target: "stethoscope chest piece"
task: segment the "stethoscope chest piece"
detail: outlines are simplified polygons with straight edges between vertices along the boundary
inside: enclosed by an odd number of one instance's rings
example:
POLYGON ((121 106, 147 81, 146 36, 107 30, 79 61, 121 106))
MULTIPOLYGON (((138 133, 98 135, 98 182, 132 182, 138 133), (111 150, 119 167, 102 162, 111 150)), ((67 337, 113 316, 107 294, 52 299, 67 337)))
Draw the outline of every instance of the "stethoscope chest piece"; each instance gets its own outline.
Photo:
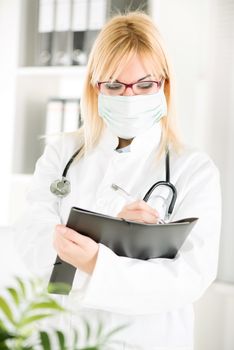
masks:
POLYGON ((63 197, 67 196, 70 192, 71 190, 71 186, 69 180, 68 181, 65 177, 61 177, 63 178, 56 180, 52 183, 50 187, 50 191, 57 196, 62 198, 63 197))

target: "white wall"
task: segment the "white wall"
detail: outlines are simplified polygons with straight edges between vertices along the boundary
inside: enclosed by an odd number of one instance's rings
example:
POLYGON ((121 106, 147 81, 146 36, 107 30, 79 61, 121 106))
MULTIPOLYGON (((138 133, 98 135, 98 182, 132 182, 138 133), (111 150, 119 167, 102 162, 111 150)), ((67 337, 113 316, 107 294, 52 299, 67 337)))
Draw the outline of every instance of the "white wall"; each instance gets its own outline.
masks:
POLYGON ((177 102, 179 121, 185 142, 202 149, 206 148, 207 142, 207 132, 208 124, 207 105, 206 100, 207 98, 210 69, 209 67, 211 54, 210 50, 211 22, 213 10, 213 6, 210 0, 198 0, 194 1, 182 0, 162 0, 157 2, 152 1, 153 5, 154 17, 158 17, 157 24, 168 49, 175 72, 175 76, 177 84, 177 102))
POLYGON ((153 7, 158 19, 157 24, 167 44, 175 70, 177 82, 178 113, 184 137, 187 142, 208 152, 220 170, 223 202, 223 222, 222 227, 218 278, 231 284, 223 283, 213 284, 195 306, 195 350, 234 350, 233 326, 234 322, 234 220, 233 210, 234 186, 233 182, 234 174, 234 159, 233 155, 234 145, 234 11, 234 0, 162 0, 153 2, 153 7))
POLYGON ((195 350, 234 350, 234 345, 233 327, 234 323, 234 285, 220 282, 211 285, 202 298, 195 305, 195 350))
POLYGON ((14 245, 14 238, 13 234, 9 228, 0 228, 0 267, 1 265, 0 272, 0 294, 3 287, 12 285, 13 280, 15 276, 26 278, 31 275, 21 260, 14 245), (4 249, 1 248, 4 247, 4 249))
POLYGON ((8 224, 9 206, 10 181, 12 146, 13 128, 14 100, 13 96, 15 89, 15 73, 17 56, 18 28, 18 22, 19 18, 18 14, 19 8, 19 1, 11 0, 0 0, 0 45, 1 49, 0 58, 0 98, 1 108, 0 121, 1 125, 0 132, 0 157, 1 165, 0 178, 1 190, 0 213, 0 225, 8 224))
POLYGON ((233 155, 234 145, 234 84, 234 0, 219 0, 215 9, 216 13, 216 20, 214 24, 214 38, 215 44, 214 56, 211 63, 212 71, 212 78, 210 82, 210 97, 209 140, 209 151, 215 159, 221 171, 221 179, 223 194, 223 226, 221 239, 219 273, 219 278, 226 281, 234 282, 234 224, 233 207, 234 185, 233 181, 234 175, 234 159, 233 155))
POLYGON ((220 170, 223 202, 223 220, 220 250, 219 272, 218 276, 220 280, 234 282, 234 237, 233 233, 234 221, 232 200, 234 195, 234 158, 232 152, 234 148, 234 98, 234 43, 234 0, 163 0, 159 1, 152 1, 154 16, 158 18, 157 23, 160 31, 166 43, 174 65, 177 83, 177 96, 178 114, 183 136, 186 142, 207 152, 212 158, 220 170))

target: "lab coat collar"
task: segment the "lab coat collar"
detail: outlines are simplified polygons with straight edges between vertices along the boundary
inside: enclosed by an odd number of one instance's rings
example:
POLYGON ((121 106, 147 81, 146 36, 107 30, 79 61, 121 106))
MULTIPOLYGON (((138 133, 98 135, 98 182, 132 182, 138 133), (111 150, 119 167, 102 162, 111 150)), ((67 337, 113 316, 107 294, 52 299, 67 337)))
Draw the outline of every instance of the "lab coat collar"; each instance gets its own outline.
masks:
MULTIPOLYGON (((161 124, 162 123, 158 122, 149 129, 147 130, 143 133, 136 137, 135 137, 130 145, 130 153, 133 154, 138 154, 144 152, 144 155, 145 154, 151 151, 155 148, 156 149, 159 145, 161 139, 161 135, 162 131, 161 128, 161 124)), ((119 141, 117 136, 113 134, 111 130, 107 127, 105 125, 101 139, 99 142, 98 147, 100 147, 106 151, 108 150, 112 153, 117 148, 119 141)))

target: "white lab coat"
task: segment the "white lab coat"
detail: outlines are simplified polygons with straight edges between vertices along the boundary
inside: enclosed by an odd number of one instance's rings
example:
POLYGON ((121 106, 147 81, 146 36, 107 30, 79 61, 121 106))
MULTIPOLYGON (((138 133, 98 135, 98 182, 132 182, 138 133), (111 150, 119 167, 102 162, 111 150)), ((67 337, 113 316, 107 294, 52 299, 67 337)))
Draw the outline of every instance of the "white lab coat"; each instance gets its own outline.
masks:
MULTIPOLYGON (((171 220, 197 216, 199 219, 175 259, 153 259, 146 261, 118 256, 111 250, 100 243, 96 266, 91 277, 77 269, 72 292, 62 301, 78 312, 86 314, 94 320, 96 316, 103 317, 106 327, 112 328, 118 325, 129 323, 128 327, 116 336, 121 343, 115 349, 142 349, 147 350, 172 349, 189 350, 193 348, 193 302, 199 298, 216 277, 218 258, 221 208, 219 174, 211 159, 205 153, 186 148, 180 155, 170 152, 171 174, 171 181, 177 188, 178 196, 171 220)), ((110 184, 115 183, 133 195, 142 198, 154 182, 165 179, 164 157, 158 161, 155 156, 161 135, 160 123, 134 139, 128 153, 118 153, 115 149, 119 141, 107 128, 96 148, 89 155, 72 165, 68 172, 67 178, 71 181, 72 190, 69 196, 60 201, 49 190, 50 184, 60 177, 67 162, 76 149, 80 147, 81 142, 75 133, 65 134, 53 144, 46 147, 44 153, 37 163, 32 185, 27 197, 29 205, 25 215, 17 224, 16 240, 20 253, 27 265, 37 273, 50 275, 56 254, 52 245, 53 228, 58 222, 66 223, 71 206, 76 206, 115 216, 125 204, 125 199, 111 189, 110 184)), ((149 204, 157 209, 163 218, 165 212, 164 199, 170 192, 161 187, 152 197, 149 204)))

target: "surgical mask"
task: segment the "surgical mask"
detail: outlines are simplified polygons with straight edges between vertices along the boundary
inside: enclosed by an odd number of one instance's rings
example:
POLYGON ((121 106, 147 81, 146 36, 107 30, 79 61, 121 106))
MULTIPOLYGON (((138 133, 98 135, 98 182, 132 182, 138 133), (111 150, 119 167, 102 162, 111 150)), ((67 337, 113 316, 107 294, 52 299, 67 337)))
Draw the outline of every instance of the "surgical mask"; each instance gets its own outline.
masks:
POLYGON ((167 112, 167 108, 166 99, 163 90, 159 90, 157 93, 145 95, 123 96, 112 96, 99 93, 98 98, 98 110, 99 114, 103 119, 105 123, 116 136, 125 139, 130 139, 139 135, 150 128, 162 118, 167 112))

